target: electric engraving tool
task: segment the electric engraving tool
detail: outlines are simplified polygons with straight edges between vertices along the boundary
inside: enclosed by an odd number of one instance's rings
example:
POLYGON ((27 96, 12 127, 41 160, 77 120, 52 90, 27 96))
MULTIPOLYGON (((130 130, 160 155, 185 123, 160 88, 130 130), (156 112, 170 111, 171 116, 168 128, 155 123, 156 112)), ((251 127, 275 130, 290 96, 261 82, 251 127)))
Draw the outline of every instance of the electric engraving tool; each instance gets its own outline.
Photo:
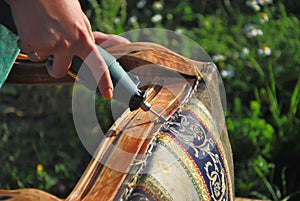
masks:
MULTIPOLYGON (((99 51, 108 67, 110 74, 114 87, 118 87, 118 94, 114 93, 113 98, 124 103, 128 104, 130 111, 136 110, 140 108, 145 111, 149 111, 159 118, 162 121, 166 121, 166 119, 151 108, 151 104, 145 101, 147 96, 146 91, 140 90, 137 86, 138 84, 133 81, 134 78, 129 76, 129 75, 121 66, 114 56, 109 53, 98 45, 96 45, 98 50, 99 51)), ((86 86, 87 88, 92 89, 98 86, 95 79, 92 74, 91 70, 87 66, 79 57, 74 57, 72 64, 69 71, 69 74, 73 74, 77 75, 77 79, 79 79, 79 82, 86 86)), ((99 90, 96 91, 99 92, 99 90)))

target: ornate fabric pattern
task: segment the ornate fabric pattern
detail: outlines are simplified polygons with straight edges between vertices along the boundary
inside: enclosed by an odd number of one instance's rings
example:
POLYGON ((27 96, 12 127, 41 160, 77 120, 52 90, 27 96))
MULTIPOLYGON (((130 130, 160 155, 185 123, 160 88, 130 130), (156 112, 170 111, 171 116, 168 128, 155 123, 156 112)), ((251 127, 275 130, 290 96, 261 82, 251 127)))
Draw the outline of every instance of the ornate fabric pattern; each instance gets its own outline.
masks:
POLYGON ((167 124, 163 128, 156 137, 156 147, 150 157, 144 174, 140 178, 136 187, 133 191, 129 200, 202 200, 223 201, 232 200, 231 184, 228 167, 224 158, 218 131, 208 111, 202 103, 198 100, 192 99, 182 110, 178 111, 169 119, 167 124))
POLYGON ((156 200, 161 201, 168 201, 173 200, 172 198, 164 188, 157 180, 150 175, 148 175, 146 176, 141 178, 140 182, 139 183, 144 185, 138 186, 137 186, 131 198, 131 200, 145 200, 145 196, 147 199, 147 200, 151 200, 156 201, 156 200))

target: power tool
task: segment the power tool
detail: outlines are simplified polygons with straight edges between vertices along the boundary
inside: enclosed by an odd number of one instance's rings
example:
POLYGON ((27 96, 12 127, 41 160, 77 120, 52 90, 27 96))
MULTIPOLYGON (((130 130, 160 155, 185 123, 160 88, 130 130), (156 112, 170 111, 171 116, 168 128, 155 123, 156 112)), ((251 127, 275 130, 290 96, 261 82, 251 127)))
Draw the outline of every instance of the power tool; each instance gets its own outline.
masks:
MULTIPOLYGON (((118 95, 114 93, 113 98, 121 101, 128 104, 130 111, 136 110, 140 108, 145 111, 150 111, 162 121, 166 121, 166 119, 151 108, 151 104, 145 101, 147 95, 145 90, 141 90, 137 87, 137 83, 132 80, 137 80, 128 74, 121 66, 114 56, 109 53, 100 46, 96 44, 98 51, 99 51, 108 67, 110 74, 114 87, 118 86, 118 95)), ((77 56, 73 58, 73 61, 69 71, 73 74, 77 75, 80 83, 93 90, 98 85, 91 71, 85 63, 77 56)), ((99 92, 99 90, 96 91, 99 92)))

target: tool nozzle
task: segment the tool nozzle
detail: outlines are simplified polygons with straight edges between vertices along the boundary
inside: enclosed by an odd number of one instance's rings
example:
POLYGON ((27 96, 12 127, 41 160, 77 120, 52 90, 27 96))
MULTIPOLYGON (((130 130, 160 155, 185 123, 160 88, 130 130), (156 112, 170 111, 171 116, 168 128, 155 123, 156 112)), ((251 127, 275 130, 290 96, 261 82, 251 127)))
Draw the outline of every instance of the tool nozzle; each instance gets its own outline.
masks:
POLYGON ((167 119, 160 115, 154 110, 151 108, 151 104, 145 101, 144 101, 141 107, 141 109, 145 111, 149 111, 153 114, 159 118, 159 120, 163 121, 164 122, 168 121, 167 120, 167 119))

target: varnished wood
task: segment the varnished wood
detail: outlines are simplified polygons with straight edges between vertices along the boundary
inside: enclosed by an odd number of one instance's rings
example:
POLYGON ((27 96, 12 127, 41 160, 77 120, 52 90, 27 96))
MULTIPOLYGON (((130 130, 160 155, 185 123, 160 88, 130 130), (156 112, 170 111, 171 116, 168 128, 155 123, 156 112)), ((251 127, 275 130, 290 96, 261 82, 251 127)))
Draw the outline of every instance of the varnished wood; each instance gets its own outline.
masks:
POLYGON ((199 68, 196 66, 202 66, 206 63, 189 59, 182 56, 160 45, 152 43, 144 42, 136 42, 138 43, 133 43, 129 45, 120 44, 109 48, 108 51, 117 58, 122 65, 126 66, 126 70, 128 71, 139 66, 147 66, 153 64, 157 66, 161 69, 164 69, 174 71, 184 75, 195 76, 199 74, 199 68))
MULTIPOLYGON (((184 75, 191 76, 199 75, 198 68, 194 65, 204 65, 203 62, 194 61, 177 54, 162 46, 151 43, 139 42, 141 43, 123 44, 113 46, 107 49, 106 50, 116 57, 126 71, 130 71, 136 68, 140 71, 142 71, 140 80, 145 80, 144 77, 150 76, 155 76, 155 73, 161 74, 154 69, 177 72, 184 75), (154 66, 151 68, 146 68, 150 65, 154 66)), ((68 75, 60 79, 56 79, 49 76, 45 67, 45 62, 36 63, 28 62, 23 58, 16 61, 9 76, 8 77, 6 83, 11 84, 47 85, 72 85, 75 79, 68 75)))
POLYGON ((37 85, 42 86, 40 85, 49 86, 68 85, 72 85, 74 82, 74 78, 73 78, 68 75, 63 78, 57 79, 50 76, 49 75, 45 67, 45 63, 41 62, 42 63, 34 63, 26 61, 20 60, 22 61, 16 61, 7 79, 6 84, 16 84, 37 85))
POLYGON ((7 201, 49 201, 62 201, 62 199, 60 199, 55 196, 43 191, 37 189, 33 189, 27 188, 28 189, 10 190, 0 190, 0 200, 7 201))

